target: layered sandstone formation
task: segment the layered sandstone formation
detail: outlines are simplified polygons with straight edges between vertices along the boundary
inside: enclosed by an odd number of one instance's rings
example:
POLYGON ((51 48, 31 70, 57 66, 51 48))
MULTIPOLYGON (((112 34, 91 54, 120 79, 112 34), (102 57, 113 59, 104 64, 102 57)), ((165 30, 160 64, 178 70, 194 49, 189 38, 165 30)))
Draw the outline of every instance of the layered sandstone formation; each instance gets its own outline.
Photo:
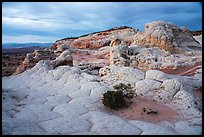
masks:
POLYGON ((99 32, 97 32, 82 36, 75 38, 67 38, 60 40, 56 41, 52 46, 51 48, 55 50, 58 45, 65 45, 76 48, 81 49, 98 49, 102 47, 109 46, 110 42, 110 38, 114 36, 123 37, 124 40, 130 44, 133 42, 133 37, 135 33, 134 34, 134 29, 129 27, 123 26, 122 27, 114 28, 107 30, 99 32))
MULTIPOLYGON (((54 59, 61 54, 64 50, 70 50, 73 54, 73 65, 77 66, 81 68, 86 68, 88 73, 88 68, 92 70, 92 68, 99 68, 105 65, 108 65, 109 63, 102 65, 94 63, 91 59, 95 60, 95 59, 107 62, 106 60, 110 57, 110 64, 122 66, 130 66, 144 70, 155 69, 163 70, 161 71, 172 73, 172 70, 176 70, 175 73, 178 69, 182 68, 197 64, 201 64, 202 60, 202 51, 201 53, 202 45, 202 34, 199 36, 193 36, 192 33, 188 29, 179 27, 174 24, 168 22, 160 21, 155 21, 147 24, 145 26, 144 32, 135 31, 131 28, 127 27, 121 27, 115 28, 108 30, 93 33, 79 37, 67 38, 56 41, 51 47, 50 51, 54 52, 55 57, 51 58, 54 59)), ((35 57, 30 59, 26 58, 24 62, 22 63, 14 74, 18 74, 32 67, 41 59, 49 58, 50 55, 41 55, 41 53, 37 53, 33 52, 35 57)))

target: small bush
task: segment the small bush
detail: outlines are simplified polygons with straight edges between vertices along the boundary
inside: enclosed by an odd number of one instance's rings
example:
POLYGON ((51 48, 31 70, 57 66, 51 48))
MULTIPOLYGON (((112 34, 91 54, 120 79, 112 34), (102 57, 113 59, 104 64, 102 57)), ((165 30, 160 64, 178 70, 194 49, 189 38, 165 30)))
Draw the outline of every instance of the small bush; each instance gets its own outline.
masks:
POLYGON ((118 91, 120 92, 116 91, 107 91, 107 93, 104 93, 103 97, 103 101, 102 99, 104 105, 110 107, 110 108, 115 110, 119 108, 127 107, 127 103, 122 92, 118 91))
POLYGON ((128 107, 128 104, 127 99, 129 100, 133 98, 134 96, 134 91, 132 89, 131 85, 129 84, 126 85, 122 83, 121 83, 119 84, 118 84, 114 86, 113 85, 114 90, 108 91, 105 93, 103 95, 102 103, 106 106, 111 108, 112 109, 117 110, 115 109, 121 108, 128 107))
POLYGON ((133 95, 136 95, 133 90, 130 84, 129 83, 126 85, 122 83, 120 83, 112 87, 116 90, 119 91, 121 91, 123 93, 124 97, 126 97, 127 99, 131 99, 135 96, 133 95))

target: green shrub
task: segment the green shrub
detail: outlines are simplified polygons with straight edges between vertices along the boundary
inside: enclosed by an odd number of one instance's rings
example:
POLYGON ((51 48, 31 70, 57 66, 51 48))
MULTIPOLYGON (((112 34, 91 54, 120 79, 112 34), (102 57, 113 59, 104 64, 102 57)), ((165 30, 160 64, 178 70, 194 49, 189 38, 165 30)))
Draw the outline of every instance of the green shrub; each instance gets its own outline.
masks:
POLYGON ((103 97, 102 102, 105 106, 110 107, 110 108, 115 110, 119 108, 129 107, 128 106, 127 98, 129 100, 133 98, 134 96, 134 91, 132 89, 131 85, 129 84, 126 85, 122 83, 121 83, 119 84, 118 84, 114 86, 113 85, 114 90, 110 90, 103 94, 103 97))
POLYGON ((127 99, 131 99, 135 96, 133 95, 136 95, 133 90, 130 84, 129 83, 126 85, 122 83, 120 83, 112 87, 116 90, 119 91, 121 91, 123 93, 124 97, 126 97, 127 99))
POLYGON ((102 100, 104 105, 110 107, 110 108, 115 110, 119 108, 127 107, 127 103, 122 92, 118 91, 120 92, 116 91, 107 91, 107 93, 104 93, 103 96, 103 100, 102 100))

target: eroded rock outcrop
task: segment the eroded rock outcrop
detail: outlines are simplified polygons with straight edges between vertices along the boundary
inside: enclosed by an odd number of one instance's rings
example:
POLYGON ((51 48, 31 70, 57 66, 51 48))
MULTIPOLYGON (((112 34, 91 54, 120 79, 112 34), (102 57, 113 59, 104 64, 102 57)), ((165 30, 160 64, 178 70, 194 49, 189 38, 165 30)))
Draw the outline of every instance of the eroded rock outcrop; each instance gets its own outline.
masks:
POLYGON ((157 47, 145 47, 137 45, 133 45, 129 46, 121 39, 115 39, 117 40, 112 40, 111 44, 110 53, 110 64, 112 64, 122 66, 129 66, 137 68, 144 70, 156 69, 163 70, 167 72, 169 70, 177 70, 184 67, 191 65, 193 65, 202 61, 202 54, 201 50, 191 50, 185 53, 179 54, 175 54, 168 51, 164 49, 161 49, 157 47))
POLYGON ((115 39, 113 39, 110 44, 111 47, 110 52, 110 63, 111 65, 115 64, 113 65, 126 66, 130 66, 130 60, 128 56, 128 47, 127 43, 126 43, 123 41, 117 38, 115 39))
MULTIPOLYGON (((197 111, 197 107, 195 104, 199 104, 200 104, 196 98, 191 95, 192 93, 193 88, 202 87, 202 84, 201 79, 195 77, 179 76, 167 74, 157 70, 150 70, 146 72, 146 76, 144 80, 137 81, 135 85, 136 92, 140 95, 152 98, 159 101, 160 100, 172 101, 175 107, 178 102, 180 103, 183 102, 183 104, 179 106, 176 106, 180 109, 184 110, 191 107, 197 111), (192 102, 198 102, 194 104, 195 103, 192 102)), ((194 114, 197 115, 198 113, 194 114)))
POLYGON ((72 52, 68 50, 66 50, 62 52, 60 56, 59 56, 52 62, 54 67, 55 68, 59 66, 60 66, 64 65, 73 66, 73 59, 71 53, 72 55, 72 52))
POLYGON ((143 46, 152 47, 157 47, 161 49, 164 49, 172 53, 181 53, 184 51, 192 50, 196 48, 200 49, 200 45, 193 37, 193 36, 188 29, 183 27, 179 27, 174 24, 169 22, 159 21, 153 21, 153 22, 145 24, 144 30, 145 31, 141 32, 138 31, 135 36, 134 43, 134 44, 143 46))
POLYGON ((58 45, 63 45, 61 44, 67 45, 74 48, 83 49, 98 49, 102 47, 109 46, 110 42, 110 38, 114 36, 122 36, 125 41, 130 44, 133 42, 133 37, 135 34, 134 29, 129 27, 123 26, 121 27, 113 28, 111 29, 99 32, 95 32, 90 34, 81 36, 76 38, 67 38, 60 40, 56 41, 52 46, 51 48, 54 49, 56 49, 58 45))
POLYGON ((77 52, 77 49, 75 49, 65 45, 57 45, 56 48, 47 49, 39 50, 35 50, 31 55, 30 53, 26 55, 26 57, 22 63, 16 70, 13 75, 16 75, 21 73, 33 67, 41 60, 53 60, 52 62, 54 66, 55 67, 63 65, 66 65, 73 66, 73 59, 71 54, 77 52))
POLYGON ((57 49, 59 45, 70 45, 72 41, 76 40, 78 37, 73 37, 75 38, 66 38, 59 40, 58 40, 50 47, 52 50, 56 50, 57 49))
POLYGON ((54 52, 49 49, 44 49, 42 50, 36 50, 32 53, 31 54, 29 53, 27 54, 25 59, 24 60, 21 64, 16 70, 13 74, 14 75, 20 74, 21 73, 35 66, 36 63, 41 60, 50 59, 52 60, 56 58, 58 56, 54 54, 54 52))

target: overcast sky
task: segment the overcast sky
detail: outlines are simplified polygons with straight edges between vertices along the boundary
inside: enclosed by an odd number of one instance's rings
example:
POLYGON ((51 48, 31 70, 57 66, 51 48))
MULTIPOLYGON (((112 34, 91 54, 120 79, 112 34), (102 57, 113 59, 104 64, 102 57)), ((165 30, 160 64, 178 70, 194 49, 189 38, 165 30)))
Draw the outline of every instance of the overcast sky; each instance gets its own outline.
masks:
POLYGON ((157 20, 161 20, 174 23, 179 26, 184 26, 191 30, 202 30, 202 4, 198 2, 129 2, 64 2, 66 3, 58 2, 4 2, 2 5, 2 43, 15 42, 54 42, 59 39, 67 37, 71 37, 78 36, 93 32, 120 26, 127 26, 132 27, 135 29, 143 30, 144 25, 149 22, 157 20))

